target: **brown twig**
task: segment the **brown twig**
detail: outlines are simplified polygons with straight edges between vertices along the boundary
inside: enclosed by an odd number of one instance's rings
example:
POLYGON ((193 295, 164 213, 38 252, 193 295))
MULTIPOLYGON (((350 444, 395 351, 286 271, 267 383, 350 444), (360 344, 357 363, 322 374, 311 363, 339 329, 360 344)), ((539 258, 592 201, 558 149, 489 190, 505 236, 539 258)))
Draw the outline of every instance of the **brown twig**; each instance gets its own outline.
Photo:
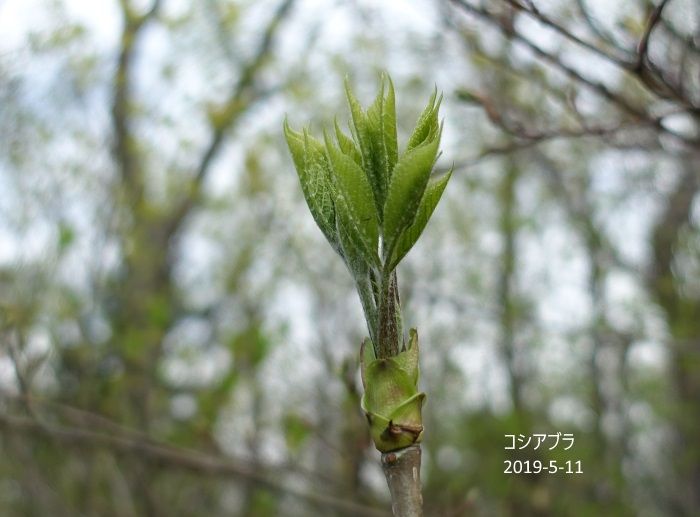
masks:
POLYGON ((501 24, 496 16, 482 7, 478 7, 463 0, 449 0, 473 15, 494 26, 507 36, 523 44, 541 59, 558 69, 571 79, 576 81, 588 87, 635 118, 647 118, 647 114, 639 108, 630 104, 628 100, 612 91, 602 83, 589 79, 561 61, 560 57, 547 51, 519 32, 509 32, 501 24))
POLYGON ((647 58, 650 37, 655 27, 661 18, 664 9, 669 2, 669 0, 662 0, 657 7, 653 9, 649 17, 642 37, 638 45, 637 54, 637 59, 634 67, 635 71, 641 71, 647 58))
POLYGON ((509 5, 517 10, 525 13, 556 32, 566 39, 583 48, 584 48, 619 67, 625 68, 629 67, 631 63, 621 58, 611 54, 591 43, 577 36, 570 31, 559 22, 551 18, 538 9, 532 2, 528 2, 526 6, 516 0, 503 0, 509 5))
POLYGON ((506 37, 523 44, 542 61, 550 65, 561 72, 573 81, 579 83, 588 88, 637 121, 645 121, 659 132, 667 134, 685 145, 693 147, 698 145, 699 139, 682 134, 664 125, 661 118, 650 114, 643 108, 638 106, 633 101, 622 94, 612 90, 603 83, 590 78, 563 62, 560 56, 541 47, 530 38, 519 32, 510 25, 505 26, 497 15, 480 6, 474 5, 464 0, 449 0, 455 5, 470 14, 496 27, 506 37))
POLYGON ((629 50, 625 48, 616 40, 614 36, 602 27, 593 17, 588 6, 584 0, 576 0, 577 7, 590 31, 602 41, 618 50, 620 52, 627 54, 632 54, 629 50))
POLYGON ((560 127, 546 130, 535 130, 518 121, 512 120, 499 110, 495 102, 484 94, 463 90, 457 92, 457 96, 468 102, 477 104, 483 108, 490 121, 506 133, 519 139, 527 141, 524 146, 522 142, 517 143, 519 148, 528 147, 527 142, 537 143, 560 138, 567 139, 594 136, 602 137, 612 135, 625 130, 648 127, 656 127, 646 120, 625 123, 621 121, 613 124, 599 125, 587 125, 583 123, 577 128, 560 127))

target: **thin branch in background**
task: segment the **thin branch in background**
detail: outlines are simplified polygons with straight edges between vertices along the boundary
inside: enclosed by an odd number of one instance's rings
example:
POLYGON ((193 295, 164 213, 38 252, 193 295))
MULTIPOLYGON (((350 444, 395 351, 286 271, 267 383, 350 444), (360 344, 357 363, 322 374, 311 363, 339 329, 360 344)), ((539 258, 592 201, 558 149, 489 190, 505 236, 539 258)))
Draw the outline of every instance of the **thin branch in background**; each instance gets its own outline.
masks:
POLYGON ((461 32, 459 27, 454 18, 449 16, 443 9, 443 23, 460 34, 460 41, 464 43, 465 52, 483 61, 494 70, 494 73, 508 75, 523 83, 529 83, 545 94, 564 109, 564 114, 572 115, 577 121, 582 122, 582 117, 575 104, 570 93, 552 85, 542 74, 538 74, 534 66, 528 65, 519 67, 514 63, 506 63, 491 54, 477 41, 471 40, 461 32))
MULTIPOLYGON (((22 394, 19 396, 13 397, 37 407, 50 408, 57 410, 69 420, 80 426, 95 430, 99 430, 131 437, 135 439, 146 440, 150 440, 150 437, 142 431, 126 426, 99 414, 45 398, 36 396, 31 394, 22 394)), ((9 394, 0 392, 0 395, 10 398, 9 394)))
POLYGON ((580 73, 562 62, 559 56, 546 51, 527 37, 518 32, 509 32, 508 28, 503 26, 494 14, 481 7, 477 7, 463 0, 449 0, 454 4, 500 30, 503 35, 511 38, 521 43, 531 50, 536 56, 558 69, 571 79, 588 87, 624 111, 638 119, 648 118, 648 114, 639 108, 630 104, 627 99, 612 91, 603 84, 585 77, 580 73))
POLYGON ((656 8, 651 12, 641 39, 638 45, 637 54, 637 59, 635 65, 635 70, 640 71, 644 65, 647 58, 650 36, 657 24, 661 18, 664 9, 669 2, 669 0, 662 0, 656 8))
POLYGON ((641 270, 624 259, 612 242, 598 226, 592 216, 593 211, 588 200, 583 200, 583 206, 577 202, 575 197, 567 187, 564 181, 564 175, 553 159, 536 149, 531 155, 541 170, 545 173, 547 182, 556 195, 563 201, 563 206, 572 222, 580 227, 583 238, 596 243, 602 253, 602 257, 609 263, 621 270, 634 274, 639 274, 641 270))
POLYGON ((690 46, 683 43, 683 53, 686 59, 682 58, 677 74, 672 74, 667 70, 653 62, 649 57, 649 47, 651 34, 663 19, 662 16, 664 8, 669 2, 665 0, 652 10, 645 27, 644 31, 637 48, 637 56, 632 71, 645 87, 661 99, 670 99, 679 103, 693 113, 699 113, 700 109, 685 87, 683 72, 690 46))
POLYGON ((627 68, 632 64, 623 58, 613 55, 593 44, 577 36, 570 31, 559 22, 552 19, 537 8, 534 3, 528 1, 526 6, 515 0, 502 0, 515 9, 525 13, 559 34, 566 39, 608 61, 621 68, 627 68))
MULTIPOLYGON (((700 138, 686 136, 663 124, 662 118, 649 114, 645 108, 637 106, 635 102, 618 92, 612 90, 603 83, 590 78, 563 62, 560 55, 546 50, 537 44, 530 38, 514 29, 511 24, 505 25, 501 19, 494 13, 489 11, 483 7, 474 5, 464 0, 449 0, 459 8, 498 29, 506 38, 510 38, 524 45, 542 61, 552 66, 573 81, 581 84, 588 88, 637 121, 645 121, 659 132, 667 134, 686 146, 695 147, 700 143, 700 138)), ((644 83, 648 85, 654 83, 648 79, 644 83)), ((652 93, 658 94, 657 89, 651 89, 652 93)))
POLYGON ((14 332, 8 332, 9 336, 7 343, 7 350, 8 356, 12 364, 20 393, 23 395, 28 396, 30 391, 29 386, 31 381, 25 377, 23 369, 20 364, 20 348, 24 348, 21 344, 21 337, 18 330, 15 329, 14 332))
POLYGON ((8 432, 39 435, 70 445, 82 447, 105 448, 117 453, 134 455, 142 460, 188 471, 201 475, 225 478, 230 477, 251 480, 265 489, 291 495, 304 500, 353 515, 386 516, 384 511, 349 500, 341 499, 324 493, 314 492, 293 487, 271 478, 271 473, 261 474, 258 466, 252 468, 240 463, 226 460, 189 450, 176 448, 170 445, 152 440, 148 441, 115 433, 106 434, 87 429, 58 425, 50 425, 40 424, 32 419, 0 414, 0 429, 8 432))
MULTIPOLYGON (((532 140, 511 139, 504 144, 488 146, 473 156, 455 163, 453 168, 455 172, 465 171, 474 167, 480 164, 485 160, 491 158, 497 158, 533 148, 551 141, 563 139, 596 138, 603 142, 603 136, 599 136, 587 134, 581 134, 579 135, 553 135, 550 139, 532 140)), ((622 150, 630 150, 660 153, 666 155, 673 154, 673 156, 678 156, 677 152, 672 153, 659 146, 654 147, 653 145, 642 143, 632 143, 628 144, 611 142, 606 140, 605 143, 608 148, 622 150)), ((447 172, 450 168, 448 167, 435 170, 437 175, 447 172)), ((682 153, 680 157, 689 157, 694 156, 690 153, 682 153)))
MULTIPOLYGON (((463 101, 474 103, 482 107, 491 122, 506 133, 517 138, 531 142, 535 144, 545 141, 562 138, 568 139, 592 136, 604 137, 616 134, 626 130, 649 127, 648 121, 642 120, 637 122, 627 123, 621 121, 613 124, 598 125, 588 125, 583 122, 579 128, 560 127, 544 130, 534 130, 523 123, 513 119, 496 107, 496 103, 484 94, 461 90, 456 93, 463 101)), ((515 149, 524 147, 516 142, 515 149)))
POLYGON ((22 405, 30 416, 40 422, 39 416, 31 400, 31 393, 32 375, 25 370, 21 363, 20 355, 22 350, 26 348, 22 332, 18 329, 11 329, 7 333, 7 350, 8 356, 12 364, 17 382, 17 386, 22 399, 22 405))
POLYGON ((210 23, 214 26, 214 30, 222 52, 230 65, 236 67, 241 66, 240 56, 237 55, 232 44, 232 39, 226 26, 219 8, 217 0, 206 0, 205 16, 208 16, 210 23))
MULTIPOLYGON (((31 395, 8 393, 0 390, 0 396, 8 400, 16 400, 23 404, 30 404, 35 410, 31 415, 35 420, 39 421, 40 410, 50 409, 56 412, 59 418, 64 418, 72 427, 89 429, 130 438, 149 443, 153 442, 151 436, 137 429, 122 424, 107 417, 97 413, 45 398, 31 395)), ((278 473, 283 471, 305 476, 315 482, 321 482, 341 488, 333 479, 314 471, 306 469, 299 465, 277 463, 273 466, 267 465, 260 466, 269 471, 273 470, 278 473)), ((228 458, 231 462, 240 463, 244 460, 228 458)), ((332 449, 336 452, 343 452, 336 449, 332 449)))
POLYGON ((194 182, 195 186, 201 185, 209 171, 211 164, 221 145, 226 132, 236 121, 246 106, 242 99, 254 86, 256 74, 262 66, 271 49, 274 37, 281 22, 294 4, 295 0, 284 0, 275 12, 265 31, 257 50, 251 59, 245 66, 241 72, 239 79, 230 96, 224 104, 221 110, 221 120, 217 120, 214 124, 212 137, 203 154, 197 169, 194 182))
POLYGON ((595 20, 585 0, 576 0, 577 7, 590 31, 603 42, 611 46, 620 52, 625 54, 629 57, 631 57, 632 53, 618 42, 612 33, 608 32, 604 27, 595 20))
POLYGON ((684 46, 689 51, 694 54, 700 54, 700 37, 696 36, 695 37, 691 34, 686 35, 681 33, 672 23, 662 16, 658 25, 665 33, 669 35, 678 43, 684 46))
POLYGON ((197 166, 188 192, 181 201, 173 213, 168 224, 168 231, 171 235, 176 232, 196 202, 213 163, 220 150, 226 135, 247 111, 258 101, 264 98, 276 89, 262 89, 256 84, 257 74, 263 66, 271 51, 275 37, 281 23, 286 17, 296 0, 284 0, 274 13, 263 34, 262 38, 256 51, 248 62, 243 67, 237 82, 228 98, 210 117, 212 133, 209 142, 206 146, 197 166))
POLYGON ((155 18, 160 8, 160 0, 155 0, 149 10, 143 15, 136 15, 129 4, 128 0, 120 0, 123 22, 119 54, 113 82, 113 94, 111 110, 111 120, 114 137, 112 152, 119 169, 122 181, 132 195, 139 199, 142 194, 142 180, 139 176, 139 160, 129 125, 129 115, 131 107, 131 76, 135 49, 139 38, 147 24, 155 18))

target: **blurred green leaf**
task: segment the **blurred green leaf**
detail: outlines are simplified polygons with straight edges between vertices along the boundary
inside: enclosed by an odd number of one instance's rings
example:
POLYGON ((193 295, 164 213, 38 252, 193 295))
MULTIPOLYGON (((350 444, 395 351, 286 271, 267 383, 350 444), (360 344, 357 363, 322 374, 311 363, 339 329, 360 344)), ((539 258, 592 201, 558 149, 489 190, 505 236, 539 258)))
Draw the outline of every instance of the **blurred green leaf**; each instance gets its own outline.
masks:
POLYGON ((283 417, 283 426, 285 439, 288 449, 294 453, 298 453, 311 435, 312 429, 308 421, 296 413, 289 413, 283 417))
POLYGON ((59 224, 58 231, 58 247, 59 253, 66 251, 71 245, 75 239, 75 231, 71 226, 63 222, 59 224))

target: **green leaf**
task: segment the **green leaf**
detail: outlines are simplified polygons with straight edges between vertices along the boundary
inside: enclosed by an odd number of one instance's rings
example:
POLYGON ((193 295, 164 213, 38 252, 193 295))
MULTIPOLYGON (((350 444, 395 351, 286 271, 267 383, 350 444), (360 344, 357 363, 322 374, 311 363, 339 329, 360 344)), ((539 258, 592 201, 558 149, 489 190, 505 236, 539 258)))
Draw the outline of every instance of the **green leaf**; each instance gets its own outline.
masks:
MULTIPOLYGON (((389 175, 388 161, 387 152, 385 144, 384 121, 384 112, 385 108, 384 89, 385 89, 384 78, 382 78, 380 91, 375 100, 367 111, 367 123, 370 139, 370 164, 368 174, 376 178, 376 183, 379 189, 375 189, 375 194, 378 203, 382 208, 385 201, 389 175)), ((379 211, 381 213, 381 207, 379 211)))
POLYGON ((419 376, 419 367, 418 363, 419 355, 419 350, 417 330, 414 328, 409 329, 409 340, 408 347, 396 356, 395 359, 401 368, 407 372, 416 386, 418 384, 419 376))
POLYGON ((363 244, 357 232, 353 231, 347 212, 339 203, 336 220, 336 230, 340 245, 341 254, 346 265, 357 283, 361 282, 369 272, 369 264, 376 259, 368 256, 363 244))
POLYGON ((346 232, 348 237, 346 245, 353 248, 352 255, 359 254, 368 265, 378 265, 379 261, 377 253, 378 245, 379 226, 376 208, 373 203, 372 190, 367 178, 359 165, 348 156, 342 153, 330 140, 328 135, 324 133, 327 153, 331 166, 336 195, 335 202, 336 212, 341 228, 346 232))
POLYGON ((390 416, 391 420, 394 425, 408 426, 422 430, 422 406, 425 401, 426 397, 425 393, 421 392, 416 394, 404 402, 392 411, 390 416))
POLYGON ((375 360, 367 366, 365 374, 366 382, 363 404, 365 410, 389 417, 394 410, 417 393, 417 388, 407 372, 403 370, 393 358, 375 360))
POLYGON ((330 175, 330 167, 326 158, 323 146, 320 142, 307 134, 304 129, 304 134, 293 131, 285 118, 284 125, 284 134, 298 174, 303 193, 311 214, 324 235, 335 250, 340 252, 339 242, 336 233, 335 211, 333 199, 335 197, 330 175))
POLYGON ((407 146, 407 151, 416 148, 424 142, 429 140, 433 136, 439 131, 438 114, 439 109, 442 99, 442 94, 436 102, 437 88, 433 93, 426 107, 420 116, 413 132, 409 139, 407 146))
POLYGON ((413 246, 424 230, 435 209, 452 174, 452 169, 438 178, 430 179, 421 200, 413 223, 404 230, 396 243, 394 247, 390 264, 390 269, 394 269, 413 246))
POLYGON ((440 139, 438 134, 433 140, 407 152, 399 159, 393 173, 384 210, 383 233, 385 259, 389 259, 393 253, 394 246, 404 229, 413 223, 419 206, 428 182, 431 171, 437 155, 440 139))
POLYGON ((337 119, 334 122, 335 134, 340 148, 343 153, 349 156, 360 166, 362 166, 362 157, 355 143, 351 138, 344 134, 338 124, 337 119))
POLYGON ((365 166, 371 162, 370 157, 370 148, 371 150, 370 137, 367 128, 367 117, 358 101, 353 94, 347 78, 345 84, 346 95, 351 114, 351 130, 359 148, 361 154, 363 166, 365 166))
MULTIPOLYGON (((386 177, 383 173, 382 168, 378 163, 376 124, 370 120, 369 114, 364 112, 351 90, 349 83, 346 79, 345 88, 352 119, 351 130, 359 148, 362 160, 362 167, 371 185, 373 198, 380 222, 383 216, 382 212, 386 187, 386 177)), ((372 118, 376 118, 373 112, 372 118)))
POLYGON ((388 168, 387 184, 389 183, 391 174, 395 166, 398 159, 397 129, 396 124, 395 92, 393 83, 387 75, 388 83, 388 91, 387 96, 384 102, 383 123, 383 135, 385 150, 387 158, 387 170, 388 168))
POLYGON ((295 131, 290 128, 286 116, 283 125, 284 134, 298 174, 301 177, 306 174, 304 155, 304 139, 302 134, 295 131))
POLYGON ((360 352, 360 362, 361 378, 363 386, 366 386, 366 379, 365 372, 368 365, 376 360, 376 354, 375 356, 374 346, 372 342, 369 338, 365 338, 361 345, 360 352))

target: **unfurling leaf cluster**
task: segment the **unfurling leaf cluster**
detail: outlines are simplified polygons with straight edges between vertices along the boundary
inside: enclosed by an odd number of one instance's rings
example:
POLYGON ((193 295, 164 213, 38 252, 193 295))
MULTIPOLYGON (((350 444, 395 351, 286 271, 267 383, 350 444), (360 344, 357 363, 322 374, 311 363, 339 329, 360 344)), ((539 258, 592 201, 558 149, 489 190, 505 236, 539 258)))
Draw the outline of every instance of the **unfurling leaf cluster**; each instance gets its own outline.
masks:
POLYGON ((383 76, 379 93, 368 109, 363 109, 346 82, 346 93, 350 111, 349 135, 344 133, 336 120, 332 132, 324 131, 323 140, 315 139, 306 128, 299 132, 293 131, 285 119, 284 132, 308 206, 317 224, 333 248, 340 254, 354 278, 362 301, 372 340, 379 356, 383 356, 381 342, 394 340, 392 347, 396 354, 403 343, 398 299, 389 301, 389 297, 398 297, 394 272, 398 264, 415 243, 427 224, 449 180, 452 171, 435 179, 430 176, 438 156, 442 127, 437 117, 441 101, 436 90, 419 118, 403 153, 398 151, 395 94, 391 79, 383 76))

